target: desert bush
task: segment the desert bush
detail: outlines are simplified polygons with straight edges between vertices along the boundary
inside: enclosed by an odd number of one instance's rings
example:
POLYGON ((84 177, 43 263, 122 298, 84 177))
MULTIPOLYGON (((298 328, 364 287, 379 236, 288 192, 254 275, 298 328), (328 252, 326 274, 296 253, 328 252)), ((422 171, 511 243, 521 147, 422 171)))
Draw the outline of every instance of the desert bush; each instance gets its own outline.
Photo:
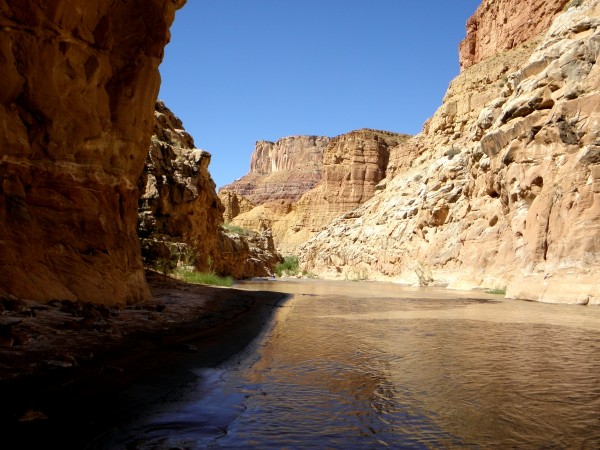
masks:
POLYGON ((448 159, 452 159, 455 155, 457 155, 461 153, 460 149, 456 149, 455 147, 452 147, 446 151, 445 154, 448 158, 448 159))
POLYGON ((279 277, 286 275, 289 276, 294 276, 300 274, 299 261, 298 257, 294 256, 285 256, 283 263, 277 263, 275 270, 276 275, 279 277))
POLYGON ((506 293, 506 288, 495 288, 493 289, 487 289, 483 292, 490 294, 505 295, 506 293))
POLYGON ((201 272, 184 269, 180 269, 175 272, 175 274, 178 278, 188 283, 221 286, 231 287, 233 284, 233 280, 231 276, 223 277, 218 275, 213 272, 201 272))

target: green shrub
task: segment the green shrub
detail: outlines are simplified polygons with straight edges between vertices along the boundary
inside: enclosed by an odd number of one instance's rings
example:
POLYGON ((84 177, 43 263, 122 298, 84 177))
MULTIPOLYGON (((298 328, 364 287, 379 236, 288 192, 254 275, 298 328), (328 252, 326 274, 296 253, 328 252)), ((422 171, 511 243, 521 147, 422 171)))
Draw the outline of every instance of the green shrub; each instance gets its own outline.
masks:
POLYGON ((495 288, 493 289, 487 289, 483 292, 490 294, 505 295, 506 293, 506 288, 495 288))
POLYGON ((196 284, 200 284, 231 287, 233 284, 233 278, 229 276, 225 277, 221 277, 212 272, 207 273, 203 272, 192 271, 183 269, 178 269, 176 273, 177 278, 181 279, 186 282, 196 284))
POLYGON ((298 257, 294 256, 284 256, 284 262, 277 264, 275 268, 275 272, 278 277, 285 275, 292 276, 300 274, 299 261, 298 257))

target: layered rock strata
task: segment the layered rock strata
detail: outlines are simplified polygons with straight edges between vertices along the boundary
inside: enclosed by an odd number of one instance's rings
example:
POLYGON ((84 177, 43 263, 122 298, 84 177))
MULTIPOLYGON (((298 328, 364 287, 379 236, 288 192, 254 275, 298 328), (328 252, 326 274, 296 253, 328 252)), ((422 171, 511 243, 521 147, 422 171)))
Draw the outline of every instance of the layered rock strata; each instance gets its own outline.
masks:
POLYGON ((211 158, 208 152, 195 148, 193 139, 184 129, 181 121, 159 100, 156 105, 154 130, 143 173, 137 182, 140 193, 139 204, 139 231, 145 265, 162 270, 171 270, 176 264, 191 265, 202 271, 214 271, 223 275, 231 275, 237 278, 272 275, 274 266, 281 259, 275 250, 271 233, 247 233, 243 236, 223 230, 223 206, 216 192, 216 187, 208 170, 211 158))
POLYGON ((0 59, 3 65, 0 103, 0 295, 10 294, 34 300, 64 299, 113 304, 136 302, 150 295, 145 281, 137 232, 137 180, 141 172, 152 134, 154 105, 160 82, 158 70, 176 9, 183 5, 184 0, 135 0, 127 2, 112 0, 93 0, 83 5, 71 0, 9 2, 0 0, 0 59))
MULTIPOLYGON (((545 34, 507 52, 500 52, 463 71, 450 87, 443 104, 420 134, 392 154, 390 176, 381 185, 386 188, 363 205, 340 218, 302 247, 302 262, 305 269, 334 277, 360 273, 371 278, 446 285, 457 288, 489 287, 507 288, 507 297, 556 302, 600 304, 600 138, 598 134, 600 122, 600 72, 596 61, 600 50, 600 2, 589 0, 578 6, 574 5, 558 16, 545 34)), ((532 6, 535 1, 521 2, 532 6)))
POLYGON ((219 191, 231 192, 255 205, 282 200, 289 202, 297 201, 303 194, 314 187, 321 179, 321 174, 324 152, 330 139, 322 136, 290 136, 274 142, 266 141, 258 141, 251 156, 250 170, 248 174, 228 185, 222 187, 219 191))
MULTIPOLYGON (((307 191, 296 201, 288 199, 280 199, 262 203, 234 217, 232 223, 251 229, 272 229, 277 247, 285 254, 295 254, 298 245, 302 244, 331 221, 334 217, 351 210, 368 200, 375 194, 378 183, 385 178, 390 156, 391 149, 406 140, 409 136, 376 130, 362 129, 332 138, 324 151, 321 168, 322 178, 314 188, 307 191)), ((258 158, 253 158, 255 167, 269 167, 258 158)))

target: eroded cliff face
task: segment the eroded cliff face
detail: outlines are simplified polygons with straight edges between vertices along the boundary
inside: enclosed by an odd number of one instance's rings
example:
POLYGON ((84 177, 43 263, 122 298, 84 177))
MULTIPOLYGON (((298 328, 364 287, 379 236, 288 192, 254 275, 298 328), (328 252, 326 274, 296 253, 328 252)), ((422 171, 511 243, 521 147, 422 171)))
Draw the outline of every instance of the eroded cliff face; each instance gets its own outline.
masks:
POLYGON ((214 257, 215 250, 219 243, 220 226, 223 220, 222 215, 224 209, 216 194, 216 186, 208 170, 211 158, 210 153, 196 148, 192 137, 185 131, 181 122, 160 100, 156 105, 154 130, 143 173, 138 182, 140 194, 139 205, 139 229, 144 256, 147 261, 157 254, 165 257, 164 245, 169 242, 172 249, 182 248, 182 244, 189 245, 193 258, 202 270, 206 270, 209 259, 214 257))
POLYGON ((272 275, 275 264, 280 261, 270 233, 249 233, 243 236, 222 229, 224 208, 216 192, 216 186, 208 170, 211 158, 211 153, 195 148, 193 139, 185 130, 181 121, 159 100, 156 104, 154 127, 150 148, 142 175, 138 181, 139 197, 139 233, 142 245, 142 253, 146 266, 162 270, 174 268, 176 264, 192 265, 201 271, 212 271, 237 278, 272 275))
POLYGON ((513 49, 546 31, 556 16, 569 4, 579 4, 582 0, 484 0, 475 13, 467 22, 467 36, 459 46, 460 65, 463 70, 495 54, 513 49))
POLYGON ((234 193, 255 205, 282 200, 289 202, 297 201, 303 194, 314 187, 321 179, 321 172, 324 152, 329 142, 330 138, 319 136, 293 136, 280 139, 275 143, 267 141, 258 141, 251 156, 250 171, 247 175, 220 189, 221 191, 234 193))
MULTIPOLYGON (((596 61, 600 50, 600 1, 589 0, 558 15, 547 32, 507 52, 500 52, 464 70, 452 83, 440 109, 425 125, 422 133, 391 152, 388 178, 379 185, 386 188, 360 207, 339 218, 301 248, 301 260, 306 270, 333 277, 355 276, 466 288, 483 287, 507 289, 507 297, 570 303, 600 303, 600 122, 600 72, 596 61)), ((533 8, 539 1, 519 2, 525 8, 533 8)))
MULTIPOLYGON (((233 218, 232 223, 249 229, 268 229, 272 230, 277 248, 285 254, 295 254, 298 247, 326 225, 335 217, 353 209, 370 199, 375 193, 377 184, 385 178, 391 149, 406 140, 408 136, 382 131, 362 129, 339 136, 330 140, 324 151, 321 167, 317 172, 322 173, 320 182, 313 188, 307 191, 296 201, 288 199, 277 199, 257 205, 233 218)), ((255 167, 269 167, 256 158, 255 167)), ((295 182, 292 177, 287 183, 295 182)))
POLYGON ((154 105, 160 82, 158 70, 176 9, 183 5, 184 0, 94 0, 84 4, 71 0, 9 2, 0 0, 0 58, 3 68, 0 95, 0 293, 36 300, 65 299, 111 304, 134 302, 148 297, 137 235, 137 181, 143 166, 152 134, 154 105))

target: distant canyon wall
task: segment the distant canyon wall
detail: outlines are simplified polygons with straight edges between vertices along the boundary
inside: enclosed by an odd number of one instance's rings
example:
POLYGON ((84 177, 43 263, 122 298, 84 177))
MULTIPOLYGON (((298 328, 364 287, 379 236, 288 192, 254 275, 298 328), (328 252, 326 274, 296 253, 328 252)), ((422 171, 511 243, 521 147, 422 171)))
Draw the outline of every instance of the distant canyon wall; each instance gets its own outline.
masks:
POLYGON ((137 235, 137 182, 147 154, 153 127, 153 112, 160 81, 158 69, 176 10, 185 4, 184 0, 91 0, 85 4, 72 0, 14 2, 0 0, 0 58, 3 72, 0 93, 0 295, 10 294, 36 300, 63 299, 112 304, 135 302, 149 297, 137 235))
POLYGON ((406 140, 409 136, 377 130, 361 129, 332 138, 316 138, 320 144, 318 153, 313 145, 305 145, 316 141, 314 137, 301 136, 282 139, 274 148, 286 148, 286 152, 265 151, 259 144, 253 154, 250 173, 236 182, 221 189, 220 196, 226 207, 225 215, 230 217, 233 224, 254 230, 267 229, 272 230, 276 245, 285 254, 295 254, 298 246, 320 231, 335 217, 355 208, 372 197, 379 182, 385 178, 390 155, 391 148, 406 140), (276 159, 280 161, 300 161, 300 165, 279 169, 285 164, 273 163, 276 159), (286 186, 280 192, 278 186, 286 186), (258 178, 256 173, 265 173, 258 178), (312 182, 306 183, 307 176, 312 182))
POLYGON ((258 141, 251 156, 250 171, 247 175, 221 188, 221 191, 233 192, 255 205, 278 201, 292 202, 297 200, 306 192, 314 187, 321 179, 321 175, 324 152, 331 138, 320 136, 291 136, 280 139, 276 142, 264 141, 258 141))
POLYGON ((522 2, 484 2, 473 20, 494 23, 499 14, 497 6, 517 4, 527 12, 539 7, 561 10, 547 30, 537 36, 537 22, 525 22, 510 33, 531 39, 506 51, 501 38, 479 34, 482 49, 486 42, 497 42, 484 52, 452 82, 441 107, 424 126, 423 132, 391 151, 388 175, 373 198, 338 219, 300 248, 303 268, 329 277, 361 277, 463 288, 505 288, 507 297, 566 303, 600 304, 600 85, 600 72, 597 61, 600 50, 600 1, 594 0, 579 2, 545 2, 543 7, 533 0, 522 2))

